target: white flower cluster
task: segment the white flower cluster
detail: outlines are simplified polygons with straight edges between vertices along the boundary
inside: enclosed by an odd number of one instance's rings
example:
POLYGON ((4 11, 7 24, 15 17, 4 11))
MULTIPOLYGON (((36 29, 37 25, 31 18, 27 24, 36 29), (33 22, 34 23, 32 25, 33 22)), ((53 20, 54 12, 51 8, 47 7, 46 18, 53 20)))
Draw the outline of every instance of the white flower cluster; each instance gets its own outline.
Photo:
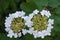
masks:
MULTIPOLYGON (((16 18, 20 17, 24 19, 25 17, 25 12, 21 11, 16 11, 15 13, 11 14, 10 13, 8 18, 7 16, 5 22, 5 28, 6 26, 5 31, 8 32, 7 36, 11 38, 14 36, 14 38, 21 37, 22 36, 20 31, 19 33, 14 33, 12 29, 10 28, 11 26, 11 24, 14 18, 16 18)), ((22 32, 24 36, 27 32, 24 31, 28 31, 26 29, 22 29, 22 32)))
POLYGON ((27 33, 35 35, 34 36, 34 38, 40 37, 43 38, 48 35, 51 35, 51 29, 54 27, 52 25, 54 24, 54 20, 53 19, 49 19, 49 18, 51 15, 51 13, 50 12, 46 10, 42 10, 40 13, 43 17, 45 15, 48 19, 48 25, 46 26, 48 26, 46 30, 38 31, 39 30, 34 30, 34 27, 31 26, 33 26, 33 22, 31 20, 33 17, 34 16, 40 12, 36 9, 37 10, 32 11, 34 12, 32 13, 28 16, 25 16, 25 12, 21 11, 17 11, 16 13, 10 14, 9 13, 9 17, 6 17, 5 24, 5 28, 6 26, 5 31, 8 32, 7 36, 11 38, 14 36, 14 38, 21 37, 23 32, 23 35, 27 34, 27 33), (22 34, 21 32, 19 33, 14 33, 12 29, 10 28, 11 24, 11 23, 15 17, 16 18, 17 18, 20 17, 24 19, 25 23, 26 26, 27 24, 27 26, 29 29, 30 30, 22 29, 22 34))
MULTIPOLYGON (((40 37, 43 38, 48 35, 51 35, 51 33, 50 33, 52 28, 54 27, 52 25, 54 24, 54 20, 52 19, 48 19, 48 21, 47 29, 40 31, 36 30, 35 31, 33 26, 32 28, 33 23, 31 20, 31 19, 34 20, 32 19, 33 17, 34 16, 40 12, 36 9, 37 10, 34 10, 32 14, 29 15, 29 18, 32 24, 32 25, 28 24, 31 26, 28 31, 28 33, 35 35, 34 36, 34 38, 40 37)), ((51 16, 50 12, 46 10, 42 10, 40 13, 43 17, 44 15, 48 18, 51 16)))

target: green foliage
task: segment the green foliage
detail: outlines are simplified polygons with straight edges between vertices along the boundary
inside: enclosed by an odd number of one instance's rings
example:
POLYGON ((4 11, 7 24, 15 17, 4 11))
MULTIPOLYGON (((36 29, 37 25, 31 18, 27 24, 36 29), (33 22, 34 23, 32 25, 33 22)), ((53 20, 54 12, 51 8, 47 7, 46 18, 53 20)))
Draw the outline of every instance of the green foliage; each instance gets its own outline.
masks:
POLYGON ((55 19, 54 29, 55 31, 59 31, 60 33, 60 16, 56 15, 58 16, 55 16, 54 20, 55 19))
POLYGON ((26 0, 26 2, 25 3, 21 3, 21 9, 28 13, 30 13, 35 9, 37 9, 41 11, 43 9, 47 6, 48 6, 48 0, 43 1, 45 0, 26 0))
POLYGON ((35 5, 32 1, 31 3, 22 3, 21 6, 21 10, 22 8, 24 12, 25 11, 27 13, 32 13, 33 10, 37 9, 36 3, 35 5))
POLYGON ((59 40, 60 38, 60 0, 0 0, 0 40, 59 40), (52 31, 51 35, 52 34, 51 36, 47 36, 43 39, 39 38, 35 39, 32 35, 28 34, 24 36, 23 36, 20 38, 15 38, 17 39, 13 38, 9 38, 8 39, 7 34, 4 29, 5 29, 4 22, 5 24, 5 17, 8 16, 9 13, 12 13, 19 10, 19 11, 22 10, 26 12, 26 15, 30 15, 28 14, 33 12, 33 10, 34 10, 37 9, 40 11, 43 9, 47 9, 50 10, 52 15, 51 18, 54 19, 54 29, 53 27, 52 31), (51 10, 51 8, 52 8, 52 9, 51 10))
POLYGON ((60 1, 58 0, 49 0, 49 4, 48 5, 53 8, 59 7, 57 6, 60 5, 60 1))
POLYGON ((60 15, 60 6, 58 6, 55 10, 56 14, 60 15))
POLYGON ((2 10, 6 10, 8 8, 9 2, 6 0, 2 1, 4 0, 1 0, 0 5, 0 6, 2 10))

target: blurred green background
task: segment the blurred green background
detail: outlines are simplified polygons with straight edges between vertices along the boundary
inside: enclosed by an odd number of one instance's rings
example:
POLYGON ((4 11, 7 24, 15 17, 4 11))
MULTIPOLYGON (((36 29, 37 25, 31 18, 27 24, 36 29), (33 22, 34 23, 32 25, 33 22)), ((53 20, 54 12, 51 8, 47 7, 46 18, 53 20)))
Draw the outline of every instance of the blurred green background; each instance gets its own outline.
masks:
POLYGON ((0 40, 60 40, 60 0, 0 0, 0 40), (40 11, 44 9, 46 9, 50 11, 51 11, 52 16, 50 17, 54 19, 54 26, 53 24, 54 28, 52 29, 51 36, 46 36, 44 39, 40 38, 35 39, 32 35, 28 34, 25 34, 27 35, 20 37, 22 38, 9 38, 7 37, 7 33, 6 33, 4 24, 5 22, 5 17, 9 15, 9 13, 13 13, 17 11, 21 11, 22 10, 26 12, 26 15, 30 15, 28 14, 33 12, 33 10, 34 10, 37 9, 40 11))

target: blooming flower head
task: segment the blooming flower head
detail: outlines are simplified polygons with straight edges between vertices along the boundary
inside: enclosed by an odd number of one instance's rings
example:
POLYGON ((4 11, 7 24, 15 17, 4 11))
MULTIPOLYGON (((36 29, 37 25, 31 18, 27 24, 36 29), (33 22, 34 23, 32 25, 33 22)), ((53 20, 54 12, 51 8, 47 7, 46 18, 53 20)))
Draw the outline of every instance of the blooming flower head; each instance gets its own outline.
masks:
POLYGON ((5 24, 5 28, 6 26, 5 31, 8 32, 7 36, 11 38, 14 36, 14 38, 21 37, 22 36, 22 32, 24 36, 27 32, 27 30, 23 28, 27 27, 25 25, 25 19, 24 21, 25 16, 25 12, 21 11, 16 11, 16 13, 10 14, 9 13, 9 17, 6 17, 5 24))
POLYGON ((35 10, 34 10, 32 14, 29 15, 30 20, 28 21, 30 21, 32 25, 29 26, 31 26, 28 31, 28 33, 35 35, 34 36, 34 38, 40 37, 43 38, 48 35, 51 35, 51 29, 54 27, 52 25, 54 24, 54 20, 49 18, 51 15, 50 11, 44 10, 43 9, 40 13, 37 9, 35 10))

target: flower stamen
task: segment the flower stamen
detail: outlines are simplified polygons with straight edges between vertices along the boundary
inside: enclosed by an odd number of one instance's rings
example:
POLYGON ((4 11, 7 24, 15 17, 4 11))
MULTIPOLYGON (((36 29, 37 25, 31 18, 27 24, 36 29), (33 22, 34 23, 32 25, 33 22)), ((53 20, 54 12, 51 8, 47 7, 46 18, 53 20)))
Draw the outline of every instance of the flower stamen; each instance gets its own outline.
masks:
POLYGON ((41 16, 40 14, 36 14, 32 19, 33 25, 35 30, 41 31, 47 29, 48 21, 46 16, 41 16))
POLYGON ((11 28, 13 31, 13 32, 17 33, 21 31, 23 27, 24 28, 25 28, 25 24, 23 19, 19 17, 20 18, 14 18, 11 24, 11 28))

